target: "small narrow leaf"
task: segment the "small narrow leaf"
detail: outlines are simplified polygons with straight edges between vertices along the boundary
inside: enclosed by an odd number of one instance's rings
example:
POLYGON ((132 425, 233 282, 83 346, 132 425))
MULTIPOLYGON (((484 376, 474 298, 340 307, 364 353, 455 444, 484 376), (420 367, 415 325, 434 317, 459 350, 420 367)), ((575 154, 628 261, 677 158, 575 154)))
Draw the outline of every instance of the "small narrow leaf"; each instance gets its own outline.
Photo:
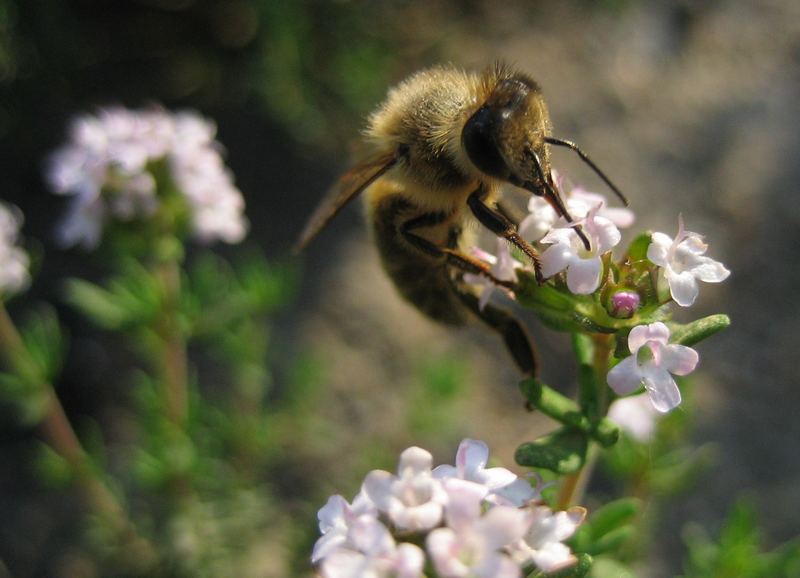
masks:
POLYGON ((526 443, 519 446, 515 454, 515 460, 520 465, 529 467, 546 469, 559 474, 572 474, 581 469, 585 462, 588 445, 587 437, 583 432, 570 428, 565 428, 543 437, 533 442, 526 443))
POLYGON ((679 325, 671 327, 671 342, 681 344, 687 346, 691 346, 702 341, 720 331, 726 328, 730 325, 730 318, 724 314, 716 314, 695 321, 685 325, 679 325))

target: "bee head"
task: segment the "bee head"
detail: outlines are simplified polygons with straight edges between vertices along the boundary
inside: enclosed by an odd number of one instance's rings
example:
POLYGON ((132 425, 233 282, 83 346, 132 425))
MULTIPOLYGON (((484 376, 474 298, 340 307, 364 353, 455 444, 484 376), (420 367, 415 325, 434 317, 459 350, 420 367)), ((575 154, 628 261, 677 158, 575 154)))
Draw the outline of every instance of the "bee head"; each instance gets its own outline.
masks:
POLYGON ((500 80, 492 91, 485 103, 467 120, 462 131, 462 144, 471 162, 478 170, 491 177, 509 182, 538 194, 544 194, 550 175, 549 151, 545 141, 549 128, 549 115, 537 85, 528 79, 514 77, 500 80))

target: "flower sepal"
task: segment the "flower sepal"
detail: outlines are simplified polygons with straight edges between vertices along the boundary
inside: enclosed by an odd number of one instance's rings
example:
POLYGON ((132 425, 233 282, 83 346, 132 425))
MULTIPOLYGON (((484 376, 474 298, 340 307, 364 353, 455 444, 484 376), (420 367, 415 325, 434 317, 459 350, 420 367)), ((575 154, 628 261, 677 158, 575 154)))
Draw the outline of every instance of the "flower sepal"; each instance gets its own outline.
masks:
POLYGON ((544 324, 554 330, 575 333, 615 333, 619 331, 627 331, 638 325, 664 320, 668 314, 668 308, 659 305, 653 306, 643 306, 626 318, 613 317, 604 305, 602 295, 598 293, 590 295, 577 295, 561 289, 551 283, 539 285, 533 274, 527 271, 518 271, 518 286, 515 292, 516 299, 524 307, 533 310, 544 324))

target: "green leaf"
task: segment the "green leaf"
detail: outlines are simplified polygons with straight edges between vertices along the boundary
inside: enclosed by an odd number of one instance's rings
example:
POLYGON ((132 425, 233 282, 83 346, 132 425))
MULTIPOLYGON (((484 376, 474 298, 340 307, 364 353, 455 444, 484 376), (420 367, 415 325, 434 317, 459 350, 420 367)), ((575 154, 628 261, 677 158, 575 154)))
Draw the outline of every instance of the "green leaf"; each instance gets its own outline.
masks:
POLYGON ((761 552, 761 537, 757 524, 754 508, 749 500, 740 498, 724 523, 718 542, 714 542, 697 524, 686 526, 683 535, 688 549, 684 578, 725 578, 729 577, 744 578, 794 578, 800 568, 800 537, 786 543, 771 552, 761 552))
POLYGON ((110 279, 104 287, 79 279, 69 279, 66 284, 66 301, 79 310, 98 326, 111 330, 124 330, 148 325, 156 318, 161 310, 163 295, 161 281, 152 273, 134 261, 128 261, 123 267, 122 273, 110 279))
POLYGON ((67 486, 73 479, 75 473, 69 463, 55 451, 46 444, 40 443, 36 455, 35 466, 38 476, 38 480, 47 486, 54 488, 62 488, 67 486))
POLYGON ((634 239, 629 246, 627 253, 628 258, 632 262, 643 261, 647 259, 647 251, 652 241, 652 232, 643 232, 634 239))
POLYGON ((590 517, 584 525, 590 529, 591 536, 596 539, 601 537, 632 522, 641 510, 642 502, 638 498, 629 497, 619 499, 606 504, 592 513, 590 517))
POLYGON ((52 382, 61 370, 66 347, 65 342, 55 311, 50 307, 43 307, 28 316, 19 331, 31 362, 34 364, 37 374, 35 378, 40 382, 36 386, 52 382))
POLYGON ((588 577, 593 578, 637 578, 631 569, 617 560, 606 557, 596 557, 588 577))
POLYGON ((724 314, 716 314, 695 321, 685 325, 671 324, 671 342, 681 344, 687 346, 691 346, 705 339, 726 328, 730 325, 730 318, 724 314))
POLYGON ((520 465, 529 467, 546 469, 561 474, 571 474, 580 470, 585 463, 588 444, 587 435, 580 431, 572 428, 564 428, 532 442, 524 443, 518 447, 515 453, 515 460, 520 465))

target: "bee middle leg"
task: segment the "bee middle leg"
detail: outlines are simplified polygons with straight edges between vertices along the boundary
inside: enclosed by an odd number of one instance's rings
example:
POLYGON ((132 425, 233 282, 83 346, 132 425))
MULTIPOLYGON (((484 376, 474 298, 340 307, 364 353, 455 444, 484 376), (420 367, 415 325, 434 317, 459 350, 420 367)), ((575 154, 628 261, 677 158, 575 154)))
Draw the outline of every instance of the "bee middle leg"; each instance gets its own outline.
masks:
POLYGON ((485 188, 481 186, 469 196, 467 203, 477 220, 495 234, 504 238, 522 251, 533 263, 535 276, 539 283, 543 283, 544 279, 542 275, 539 255, 535 248, 518 234, 516 225, 507 217, 499 211, 488 206, 484 202, 487 192, 485 188))
POLYGON ((502 280, 493 275, 489 265, 478 259, 465 254, 453 248, 447 247, 441 247, 422 237, 412 232, 412 230, 438 225, 446 219, 448 215, 441 213, 427 213, 408 220, 401 224, 400 231, 406 241, 417 249, 434 258, 443 258, 447 264, 463 272, 482 275, 498 285, 513 289, 515 284, 507 280, 502 280))

